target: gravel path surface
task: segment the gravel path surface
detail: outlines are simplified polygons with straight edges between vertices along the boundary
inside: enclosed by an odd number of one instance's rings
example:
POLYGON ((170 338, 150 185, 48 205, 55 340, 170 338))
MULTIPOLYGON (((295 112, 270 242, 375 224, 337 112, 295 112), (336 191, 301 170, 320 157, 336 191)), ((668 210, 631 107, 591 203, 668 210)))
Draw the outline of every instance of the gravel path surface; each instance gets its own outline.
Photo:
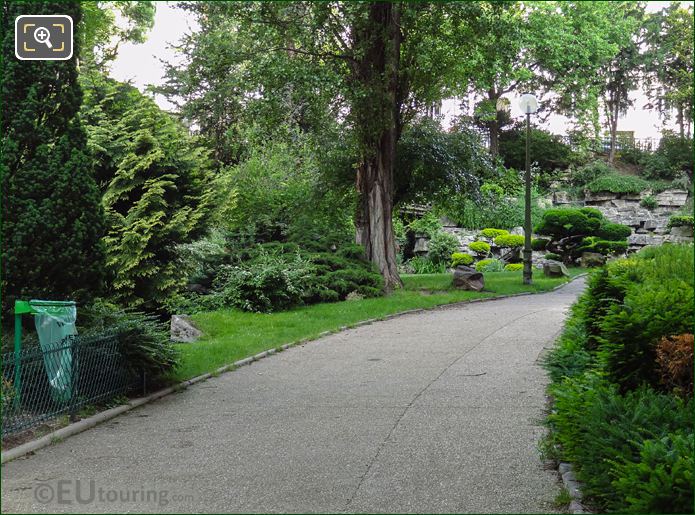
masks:
POLYGON ((559 333, 568 308, 584 286, 582 278, 555 292, 486 302, 410 315, 341 332, 276 355, 169 396, 2 467, 2 512, 13 512, 423 512, 549 512, 560 488, 556 471, 544 470, 537 451, 545 402, 546 377, 538 358, 559 333))

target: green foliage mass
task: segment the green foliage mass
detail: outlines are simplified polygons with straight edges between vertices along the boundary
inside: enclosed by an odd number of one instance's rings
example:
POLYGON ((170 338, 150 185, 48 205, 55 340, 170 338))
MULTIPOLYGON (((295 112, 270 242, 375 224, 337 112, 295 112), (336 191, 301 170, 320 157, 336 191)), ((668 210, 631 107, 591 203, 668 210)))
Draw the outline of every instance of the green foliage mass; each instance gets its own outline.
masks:
POLYGON ((483 178, 493 176, 495 172, 493 161, 480 139, 479 134, 464 126, 452 131, 444 131, 440 125, 432 120, 426 118, 406 128, 398 144, 395 171, 395 184, 394 203, 415 202, 434 202, 443 206, 454 204, 459 200, 477 192, 478 181, 483 178))
MULTIPOLYGON (((544 130, 533 127, 530 132, 529 145, 530 156, 544 175, 557 169, 564 170, 574 163, 575 158, 570 147, 562 141, 561 137, 544 130)), ((508 130, 501 132, 499 152, 506 167, 525 170, 526 134, 525 123, 508 130)))
POLYGON ((100 241, 104 231, 104 217, 84 128, 77 114, 82 100, 82 91, 77 79, 78 51, 70 61, 21 61, 14 58, 14 23, 17 16, 25 14, 66 14, 73 17, 78 38, 81 8, 78 2, 4 2, 3 24, 2 127, 3 141, 0 168, 2 191, 2 312, 8 312, 15 298, 73 299, 84 303, 103 288, 104 268, 104 251, 100 241))
MULTIPOLYGON (((125 310, 104 300, 99 299, 80 310, 78 320, 80 333, 86 336, 112 333, 116 335, 120 352, 124 355, 132 381, 139 381, 141 373, 144 373, 149 387, 156 386, 165 383, 168 375, 178 366, 180 357, 176 346, 171 342, 169 328, 155 316, 131 310, 125 310)), ((89 371, 93 373, 103 373, 103 371, 89 371)))
POLYGON ((438 217, 433 212, 429 212, 419 218, 416 218, 407 225, 407 228, 416 235, 423 235, 431 239, 436 234, 441 231, 442 225, 438 217))
POLYGON ((693 227, 694 223, 694 217, 691 215, 673 215, 669 218, 668 227, 670 228, 675 227, 688 226, 693 227))
POLYGON ((541 251, 545 250, 546 247, 550 240, 549 239, 541 238, 533 238, 531 244, 532 250, 537 251, 541 251))
POLYGON ((633 176, 616 174, 612 173, 601 176, 586 184, 586 189, 594 193, 605 191, 613 193, 625 193, 636 194, 641 192, 650 188, 651 184, 643 179, 633 176))
POLYGON ((626 252, 627 248, 627 241, 615 241, 605 240, 595 236, 591 236, 583 239, 581 244, 576 251, 578 255, 584 252, 596 252, 604 255, 613 254, 621 254, 626 252))
POLYGON ((243 248, 231 254, 222 254, 218 262, 210 265, 207 294, 189 296, 178 305, 180 309, 196 312, 227 307, 235 307, 246 311, 269 312, 286 309, 298 305, 345 300, 351 292, 367 297, 380 296, 383 292, 383 281, 381 276, 365 258, 363 247, 353 244, 343 245, 334 252, 325 250, 318 252, 302 248, 294 243, 273 242, 243 248))
POLYGON ((535 228, 536 233, 548 235, 552 236, 556 238, 579 235, 590 235, 598 231, 601 226, 601 220, 579 209, 569 209, 558 208, 546 210, 540 223, 535 228))
POLYGON ((498 236, 494 239, 494 243, 499 247, 519 248, 524 246, 524 235, 507 234, 498 236))
POLYGON ((523 270, 523 266, 525 266, 521 263, 509 263, 504 266, 504 270, 506 271, 515 272, 523 270))
POLYGON ((490 251, 491 247, 487 242, 481 241, 476 241, 469 244, 469 249, 477 254, 482 255, 488 255, 490 251))
POLYGON ((474 259, 470 254, 466 253, 454 252, 451 256, 451 267, 454 268, 460 265, 464 265, 467 266, 473 263, 474 259))
POLYGON ((429 240, 428 247, 428 258, 435 264, 448 263, 451 255, 455 251, 459 248, 459 240, 452 234, 441 231, 437 233, 429 240))
POLYGON ((209 164, 204 150, 200 148, 183 127, 135 88, 93 73, 83 79, 87 91, 83 115, 89 134, 89 143, 97 160, 96 174, 103 190, 103 204, 108 224, 106 237, 107 263, 114 295, 123 305, 150 310, 160 309, 185 282, 186 272, 179 262, 176 245, 192 241, 204 233, 210 208, 208 177, 209 164))
POLYGON ((548 420, 552 431, 551 438, 560 453, 559 459, 574 462, 579 480, 584 482, 583 494, 600 509, 612 512, 649 512, 676 513, 689 511, 693 501, 693 426, 691 397, 680 392, 671 392, 657 380, 654 348, 660 337, 692 331, 693 310, 693 245, 669 245, 644 249, 635 256, 610 263, 590 276, 589 287, 574 306, 556 347, 548 356, 545 363, 553 382, 549 390, 556 403, 548 420))
POLYGON ((493 240, 498 236, 508 234, 510 232, 504 229, 489 228, 485 228, 480 231, 480 236, 493 240))

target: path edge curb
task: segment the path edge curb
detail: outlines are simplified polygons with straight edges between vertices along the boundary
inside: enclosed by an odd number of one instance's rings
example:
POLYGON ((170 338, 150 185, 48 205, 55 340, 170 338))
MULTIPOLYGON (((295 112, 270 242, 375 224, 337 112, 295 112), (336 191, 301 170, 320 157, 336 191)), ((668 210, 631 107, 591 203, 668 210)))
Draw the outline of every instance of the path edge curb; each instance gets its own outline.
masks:
POLYGON ((101 412, 89 417, 56 430, 41 437, 8 450, 1 453, 0 465, 6 463, 41 449, 62 441, 67 438, 85 431, 134 409, 174 393, 184 390, 190 386, 236 369, 272 355, 281 350, 283 351, 295 346, 308 343, 332 334, 382 321, 390 320, 401 316, 460 307, 470 304, 500 300, 515 297, 551 293, 564 287, 589 273, 582 273, 551 289, 543 292, 528 292, 462 301, 426 308, 420 308, 408 310, 378 318, 364 320, 332 330, 322 332, 315 336, 284 344, 267 350, 218 368, 214 371, 200 375, 165 388, 146 396, 133 399, 127 403, 101 412))

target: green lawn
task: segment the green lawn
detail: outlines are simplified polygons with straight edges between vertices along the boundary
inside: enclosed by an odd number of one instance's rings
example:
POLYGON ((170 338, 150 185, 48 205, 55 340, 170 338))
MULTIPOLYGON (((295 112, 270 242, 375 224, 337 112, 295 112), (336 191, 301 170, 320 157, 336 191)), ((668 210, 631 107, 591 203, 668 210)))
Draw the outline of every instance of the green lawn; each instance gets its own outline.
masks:
MULTIPOLYGON (((231 309, 197 314, 192 318, 204 333, 204 337, 196 343, 179 345, 182 355, 181 364, 172 379, 181 381, 211 371, 262 351, 278 347, 283 344, 316 337, 324 331, 331 331, 368 319, 376 318, 416 308, 426 308, 473 299, 499 296, 528 291, 535 292, 547 291, 562 283, 566 279, 549 279, 534 270, 534 284, 529 287, 522 286, 522 272, 508 272, 486 273, 486 289, 480 293, 458 290, 451 288, 451 274, 403 275, 404 288, 384 297, 313 305, 270 314, 249 313, 231 309)), ((577 276, 582 269, 570 269, 571 276, 577 276)))

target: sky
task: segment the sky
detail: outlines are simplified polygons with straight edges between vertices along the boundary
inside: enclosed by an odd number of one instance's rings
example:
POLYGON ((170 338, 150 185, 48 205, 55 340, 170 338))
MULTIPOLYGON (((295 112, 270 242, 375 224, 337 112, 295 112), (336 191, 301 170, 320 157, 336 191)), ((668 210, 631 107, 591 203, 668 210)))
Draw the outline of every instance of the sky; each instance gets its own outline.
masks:
MULTIPOLYGON (((128 81, 143 91, 149 85, 158 85, 163 82, 164 66, 161 61, 173 63, 181 61, 182 57, 172 47, 184 34, 198 29, 197 23, 181 10, 175 9, 172 2, 157 2, 154 27, 150 33, 146 42, 142 44, 127 43, 120 45, 118 55, 111 68, 111 76, 117 80, 128 81)), ((635 131, 635 138, 658 138, 664 127, 656 112, 643 109, 648 100, 643 93, 637 91, 630 94, 635 103, 618 122, 618 131, 635 131)), ((552 114, 542 127, 556 134, 565 134, 570 125, 566 117, 552 114)), ((458 100, 451 99, 443 101, 442 110, 445 126, 455 116, 461 113, 458 100)), ((522 117, 518 96, 509 95, 512 118, 522 117)), ((651 12, 657 11, 668 5, 669 1, 649 1, 646 9, 651 12)), ((158 94, 155 99, 162 109, 171 110, 175 107, 158 94)), ((674 130, 675 125, 673 120, 666 127, 674 130)))

